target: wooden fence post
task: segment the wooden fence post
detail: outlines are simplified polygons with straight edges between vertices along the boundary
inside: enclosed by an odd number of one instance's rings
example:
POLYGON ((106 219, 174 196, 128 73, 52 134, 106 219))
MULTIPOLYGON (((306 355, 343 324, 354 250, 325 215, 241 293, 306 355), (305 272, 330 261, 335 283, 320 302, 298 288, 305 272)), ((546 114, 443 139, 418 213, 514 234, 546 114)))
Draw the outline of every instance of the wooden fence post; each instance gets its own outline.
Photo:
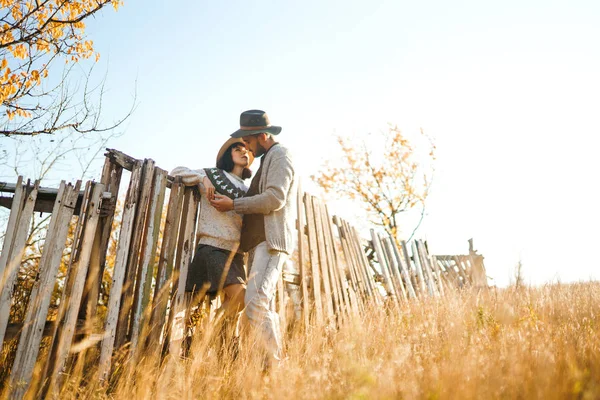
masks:
POLYGON ((157 167, 155 167, 147 217, 144 229, 144 234, 141 246, 141 252, 140 259, 136 281, 137 281, 131 320, 131 348, 133 353, 132 358, 135 359, 143 346, 138 345, 140 335, 144 336, 147 332, 147 326, 150 309, 149 309, 151 285, 153 276, 158 239, 167 181, 167 172, 157 167))
POLYGON ((122 347, 131 337, 130 321, 132 312, 133 304, 137 302, 138 292, 134 289, 143 283, 136 280, 140 257, 140 249, 143 243, 144 231, 151 195, 153 176, 154 178, 154 161, 150 159, 146 159, 143 163, 140 187, 140 193, 137 205, 131 241, 121 299, 121 306, 116 330, 115 343, 116 348, 122 347))
POLYGON ((416 245, 417 253, 420 263, 422 269, 426 278, 427 282, 428 289, 431 296, 435 296, 439 294, 438 293, 432 272, 432 269, 430 265, 425 247, 422 241, 418 240, 415 244, 416 245))
POLYGON ((330 276, 328 269, 328 261, 325 248, 324 237, 323 224, 318 200, 315 196, 311 196, 312 213, 313 215, 315 226, 316 240, 322 284, 324 290, 323 294, 325 298, 324 307, 329 324, 334 320, 333 294, 332 292, 330 276))
POLYGON ((384 253, 389 266, 392 272, 393 277, 393 281, 396 282, 397 286, 399 290, 402 294, 402 299, 407 302, 408 298, 400 273, 400 269, 397 260, 395 259, 390 238, 385 238, 378 237, 383 245, 384 253))
POLYGON ((339 217, 337 220, 340 238, 348 269, 348 275, 350 276, 349 283, 352 283, 351 287, 350 296, 353 301, 357 313, 362 312, 366 298, 366 293, 362 286, 362 276, 359 272, 358 261, 355 257, 352 248, 350 234, 347 230, 345 221, 339 217))
MULTIPOLYGON (((419 261, 419 257, 418 252, 415 241, 413 241, 411 245, 413 264, 417 273, 418 281, 419 281, 421 294, 424 296, 427 292, 425 279, 424 274, 419 261)), ((428 293, 431 295, 431 292, 428 293)))
POLYGON ((27 310, 12 370, 9 384, 12 389, 10 398, 20 399, 24 396, 30 385, 34 366, 38 355, 51 297, 65 244, 71 219, 78 198, 81 181, 76 182, 75 187, 62 181, 57 198, 54 206, 42 256, 39 265, 39 277, 32 290, 29 304, 27 310))
POLYGON ((406 241, 401 241, 401 254, 405 260, 407 269, 410 277, 412 285, 415 290, 417 296, 424 294, 424 285, 422 288, 422 281, 419 281, 418 273, 415 262, 413 262, 411 267, 411 258, 409 254, 406 241))
POLYGON ((198 212, 198 202, 194 194, 194 188, 189 187, 185 189, 185 195, 182 219, 182 224, 177 249, 177 254, 175 267, 176 269, 173 275, 174 295, 173 293, 171 312, 169 318, 169 323, 171 327, 168 338, 165 342, 169 349, 170 354, 177 356, 181 354, 182 349, 181 345, 184 338, 187 321, 188 305, 186 304, 185 287, 189 267, 195 248, 195 236, 196 220, 198 212))
POLYGON ((360 244, 358 240, 355 236, 355 232, 350 227, 346 220, 341 220, 342 222, 348 249, 349 251, 349 258, 353 261, 352 265, 354 269, 354 277, 356 280, 356 286, 362 302, 361 307, 364 307, 368 298, 372 295, 369 283, 367 268, 364 264, 364 260, 361 256, 362 249, 360 248, 360 244))
POLYGON ((310 325, 310 307, 311 303, 309 297, 309 290, 308 290, 310 274, 305 262, 306 258, 305 237, 305 228, 307 227, 304 216, 303 208, 303 194, 300 183, 298 184, 297 201, 296 205, 297 207, 297 220, 298 238, 297 242, 298 250, 298 260, 301 283, 303 318, 305 330, 307 333, 310 325))
POLYGON ((398 302, 391 278, 387 266, 384 254, 378 239, 378 236, 372 228, 370 231, 373 245, 381 271, 384 277, 384 281, 386 289, 388 296, 394 300, 394 302, 398 302))
POLYGON ((138 204, 141 180, 142 176, 142 161, 136 161, 132 169, 131 178, 124 205, 118 244, 116 252, 115 264, 113 270, 112 285, 107 306, 107 314, 104 331, 104 339, 102 340, 98 372, 98 376, 101 381, 106 380, 110 374, 112 353, 115 345, 115 337, 119 315, 124 281, 130 248, 131 238, 134 227, 136 211, 138 204))
POLYGON ((345 231, 343 221, 339 217, 333 216, 333 222, 337 227, 342 249, 346 263, 347 271, 345 274, 348 290, 347 294, 350 301, 350 309, 354 315, 358 315, 362 306, 362 302, 357 299, 364 295, 359 293, 360 291, 358 284, 358 277, 357 277, 354 265, 355 260, 352 257, 349 247, 347 234, 345 231))
POLYGON ((435 255, 431 255, 430 257, 431 263, 434 267, 434 269, 438 282, 440 295, 443 296, 445 295, 445 291, 444 286, 445 282, 443 282, 443 281, 439 265, 437 261, 437 259, 435 255))
POLYGON ((2 252, 0 255, 0 292, 6 283, 4 279, 4 274, 10 257, 9 256, 16 234, 16 228, 18 225, 19 217, 22 211, 26 197, 25 194, 25 189, 22 184, 23 176, 18 176, 17 182, 11 205, 11 210, 4 238, 2 252))
POLYGON ((390 235, 390 240, 393 252, 399 268, 407 290, 409 299, 415 299, 416 295, 410 276, 407 264, 402 258, 399 251, 398 247, 390 235))
POLYGON ((344 284, 345 280, 340 271, 338 259, 336 252, 335 243, 332 227, 332 220, 329 213, 327 205, 323 203, 322 208, 322 213, 323 219, 326 223, 324 224, 326 245, 330 262, 330 269, 332 274, 332 278, 337 295, 342 321, 346 315, 350 315, 349 308, 349 302, 344 284))
POLYGON ((364 250, 360 235, 357 229, 349 226, 349 228, 352 232, 352 236, 356 253, 359 261, 359 265, 362 266, 362 273, 364 277, 365 281, 365 285, 370 299, 375 301, 376 304, 380 305, 382 304, 380 296, 380 293, 375 286, 375 282, 370 272, 371 269, 374 274, 376 272, 374 268, 368 260, 364 250))
MULTIPOLYGON (((103 197, 102 204, 102 208, 96 234, 95 235, 91 258, 82 299, 78 318, 86 320, 84 329, 86 337, 92 332, 93 324, 96 314, 98 302, 105 266, 107 248, 109 244, 113 221, 116 208, 119 189, 123 168, 119 165, 112 162, 111 158, 106 157, 100 182, 104 185, 104 190, 110 194, 110 199, 103 197)), ((85 358, 84 351, 77 356, 85 358)))
POLYGON ((165 325, 167 318, 166 314, 168 301, 170 297, 170 289, 173 272, 175 251, 177 243, 178 232, 180 224, 184 197, 184 186, 181 182, 181 178, 177 177, 175 182, 171 186, 162 243, 157 272, 155 291, 153 299, 152 312, 150 323, 151 327, 149 334, 146 349, 151 352, 153 356, 157 356, 161 353, 159 344, 163 325, 165 328, 164 337, 166 337, 169 324, 165 325))
POLYGON ((315 223, 313 214, 311 197, 308 193, 304 193, 304 203, 306 214, 308 232, 309 254, 311 267, 312 285, 311 285, 313 294, 315 309, 315 317, 317 326, 321 326, 323 323, 323 308, 321 294, 321 281, 319 269, 317 243, 315 223))
POLYGON ((467 275, 466 275, 460 260, 459 256, 454 256, 453 259, 455 263, 456 269, 456 271, 461 278, 461 287, 464 287, 469 285, 469 281, 467 275))
POLYGON ((45 376, 49 378, 48 391, 51 397, 58 397, 65 365, 75 331, 78 313, 84 289, 99 219, 101 198, 104 190, 104 184, 87 182, 85 194, 78 222, 77 235, 74 239, 70 262, 60 304, 57 318, 54 324, 54 330, 49 358, 47 363, 45 376))
POLYGON ((0 345, 3 343, 10 315, 10 308, 14 285, 23 255, 39 187, 39 181, 36 181, 32 190, 27 194, 28 188, 24 188, 22 184, 22 177, 19 177, 13 200, 1 256, 0 263, 0 345))

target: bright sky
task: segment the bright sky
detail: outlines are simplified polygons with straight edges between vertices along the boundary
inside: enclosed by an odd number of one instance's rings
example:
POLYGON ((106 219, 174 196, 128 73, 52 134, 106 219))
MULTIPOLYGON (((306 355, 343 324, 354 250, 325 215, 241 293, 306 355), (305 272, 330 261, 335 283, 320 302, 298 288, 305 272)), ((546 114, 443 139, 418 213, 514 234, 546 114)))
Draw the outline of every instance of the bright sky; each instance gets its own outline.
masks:
MULTIPOLYGON (((424 222, 416 236, 427 239, 434 254, 466 254, 467 240, 473 236, 476 249, 485 256, 486 267, 495 284, 505 286, 518 260, 522 260, 526 281, 536 284, 559 280, 564 282, 600 278, 599 262, 591 253, 600 241, 600 195, 597 188, 600 162, 596 154, 600 131, 600 4, 597 0, 559 1, 351 1, 186 1, 128 0, 118 13, 106 10, 89 25, 88 33, 102 55, 101 68, 108 68, 108 94, 105 100, 105 117, 110 122, 128 109, 137 79, 138 108, 127 124, 124 135, 109 145, 138 158, 152 158, 166 170, 179 165, 211 167, 220 144, 237 128, 240 112, 252 108, 266 109, 273 124, 284 126, 279 140, 295 151, 299 170, 305 177, 315 172, 331 152, 331 134, 360 134, 384 130, 389 122, 409 133, 422 128, 437 144, 436 172, 424 222)), ((340 215, 350 211, 338 208, 340 215)))

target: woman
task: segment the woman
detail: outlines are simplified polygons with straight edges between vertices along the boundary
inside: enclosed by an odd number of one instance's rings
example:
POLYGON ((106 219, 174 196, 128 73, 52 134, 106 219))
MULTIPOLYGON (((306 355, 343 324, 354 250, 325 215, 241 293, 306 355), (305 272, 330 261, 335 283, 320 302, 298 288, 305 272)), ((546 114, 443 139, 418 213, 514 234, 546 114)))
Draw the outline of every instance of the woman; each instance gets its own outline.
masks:
POLYGON ((224 299, 221 307, 226 317, 240 312, 244 306, 244 283, 246 279, 242 252, 238 252, 242 222, 242 216, 233 211, 221 213, 212 207, 209 201, 214 198, 215 192, 234 199, 243 196, 248 189, 243 181, 251 176, 249 167, 253 160, 252 154, 248 152, 242 140, 232 138, 223 144, 217 156, 216 167, 197 170, 181 167, 175 168, 170 175, 182 177, 182 182, 187 186, 199 185, 201 190, 200 209, 200 216, 197 228, 197 249, 188 270, 185 290, 189 293, 200 292, 206 288, 206 294, 215 295, 222 289, 224 299))

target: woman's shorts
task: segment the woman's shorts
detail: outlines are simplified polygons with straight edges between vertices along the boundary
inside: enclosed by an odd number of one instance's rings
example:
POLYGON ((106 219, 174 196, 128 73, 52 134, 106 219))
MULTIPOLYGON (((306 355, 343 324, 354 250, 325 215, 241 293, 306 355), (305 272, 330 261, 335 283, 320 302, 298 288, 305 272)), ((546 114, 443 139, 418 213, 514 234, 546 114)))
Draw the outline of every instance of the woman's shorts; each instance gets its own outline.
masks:
POLYGON ((231 262, 227 272, 225 268, 230 257, 231 251, 218 248, 208 245, 200 244, 189 267, 186 283, 186 292, 196 292, 200 291, 205 283, 210 285, 207 291, 210 294, 215 294, 218 290, 222 280, 224 278, 223 288, 235 284, 246 283, 246 273, 244 269, 244 262, 242 254, 236 253, 231 262), (223 276, 225 272, 227 276, 223 276))

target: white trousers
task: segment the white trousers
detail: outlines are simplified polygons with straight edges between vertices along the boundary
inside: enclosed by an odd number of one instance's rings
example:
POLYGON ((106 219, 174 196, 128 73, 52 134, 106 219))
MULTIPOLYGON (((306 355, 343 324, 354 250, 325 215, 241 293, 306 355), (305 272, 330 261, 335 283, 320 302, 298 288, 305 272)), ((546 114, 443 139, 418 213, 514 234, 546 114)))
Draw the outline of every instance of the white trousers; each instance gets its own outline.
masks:
POLYGON ((252 257, 245 297, 245 312, 250 324, 256 332, 269 358, 276 361, 281 359, 282 347, 281 334, 279 324, 279 317, 275 310, 276 293, 278 280, 282 272, 282 268, 288 257, 286 253, 268 250, 266 242, 262 242, 251 251, 255 252, 252 257))

